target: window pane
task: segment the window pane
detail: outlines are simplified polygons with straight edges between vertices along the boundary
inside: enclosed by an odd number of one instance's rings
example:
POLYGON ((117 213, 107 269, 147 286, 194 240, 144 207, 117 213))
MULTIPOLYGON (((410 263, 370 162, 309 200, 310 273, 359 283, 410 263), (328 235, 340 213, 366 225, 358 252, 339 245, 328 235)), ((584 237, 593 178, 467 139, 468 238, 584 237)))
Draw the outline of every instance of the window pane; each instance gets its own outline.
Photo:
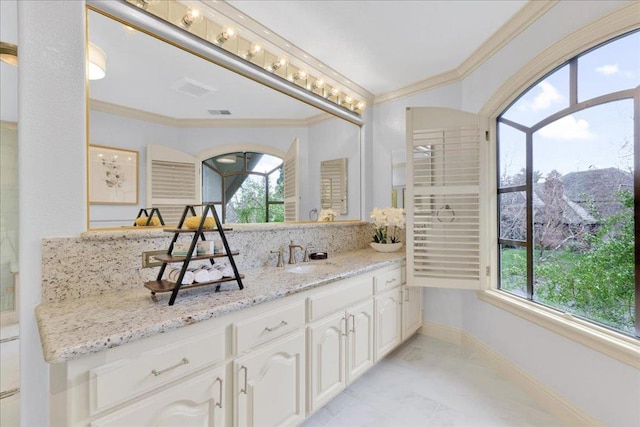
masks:
POLYGON ((284 204, 270 204, 269 207, 269 222, 284 222, 284 204))
POLYGON ((504 239, 526 241, 526 194, 523 190, 519 192, 514 192, 499 194, 500 221, 499 228, 500 238, 504 239))
POLYGON ((634 319, 634 225, 632 203, 633 175, 633 104, 631 100, 623 100, 594 107, 565 117, 547 126, 533 135, 533 166, 544 178, 533 187, 534 222, 534 300, 627 332, 632 331, 634 319))
POLYGON ((500 268, 501 272, 500 289, 522 297, 526 297, 526 285, 527 281, 526 274, 526 249, 524 248, 500 245, 500 268))
POLYGON ((636 32, 625 37, 616 40, 592 51, 578 58, 578 101, 584 101, 595 97, 622 90, 633 88, 640 84, 640 33, 636 32))
POLYGON ((217 202, 222 201, 222 179, 220 175, 205 165, 203 168, 203 202, 217 202))
POLYGON ((269 173, 278 168, 283 164, 283 160, 281 158, 273 156, 267 154, 255 153, 247 153, 247 156, 253 165, 250 169, 252 172, 263 173, 269 173))
POLYGON ((503 123, 498 123, 499 157, 499 187, 502 188, 510 186, 525 185, 526 153, 526 134, 503 123))
POLYGON ((569 66, 566 65, 549 76, 530 89, 509 108, 502 116, 503 117, 514 122, 530 127, 547 117, 569 106, 569 66))
POLYGON ((226 222, 253 223, 261 223, 266 222, 266 183, 265 177, 257 175, 242 175, 237 177, 238 179, 242 178, 242 182, 233 195, 228 201, 226 207, 226 222))
POLYGON ((284 176, 283 171, 281 166, 269 175, 269 201, 284 201, 284 176))

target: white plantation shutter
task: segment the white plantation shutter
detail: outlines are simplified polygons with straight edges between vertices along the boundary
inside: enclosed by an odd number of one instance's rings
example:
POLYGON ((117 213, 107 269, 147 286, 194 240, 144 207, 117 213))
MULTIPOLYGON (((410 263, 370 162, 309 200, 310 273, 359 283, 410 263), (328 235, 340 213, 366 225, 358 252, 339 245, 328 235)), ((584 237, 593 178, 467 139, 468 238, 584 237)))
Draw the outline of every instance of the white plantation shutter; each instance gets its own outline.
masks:
POLYGON ((200 160, 195 157, 171 148, 153 145, 147 145, 147 175, 149 179, 147 186, 147 207, 158 207, 166 224, 177 224, 186 204, 201 204, 201 180, 200 176, 201 166, 200 160))
POLYGON ((481 202, 480 197, 482 145, 486 139, 488 121, 474 114, 444 108, 412 108, 407 110, 407 246, 407 261, 408 283, 415 286, 446 287, 472 289, 480 289, 481 257, 480 251, 481 221, 481 202))
POLYGON ((284 219, 286 222, 298 220, 298 207, 299 201, 298 190, 299 186, 298 169, 298 139, 296 138, 292 143, 284 158, 284 219))
POLYGON ((347 158, 341 158, 339 159, 329 160, 321 162, 321 208, 330 208, 336 210, 339 214, 344 215, 348 214, 347 207, 347 158))

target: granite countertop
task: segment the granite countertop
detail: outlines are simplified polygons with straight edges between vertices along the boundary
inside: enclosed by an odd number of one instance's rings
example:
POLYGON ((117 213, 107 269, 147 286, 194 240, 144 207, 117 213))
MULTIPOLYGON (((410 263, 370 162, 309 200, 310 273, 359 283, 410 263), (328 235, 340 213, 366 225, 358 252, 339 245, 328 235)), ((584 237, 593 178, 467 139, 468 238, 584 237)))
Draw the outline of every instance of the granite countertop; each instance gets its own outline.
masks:
POLYGON ((285 268, 267 267, 240 271, 246 276, 243 280, 244 290, 239 290, 235 282, 224 283, 221 291, 216 293, 213 286, 197 288, 180 292, 173 306, 168 306, 169 293, 157 294, 158 302, 153 302, 149 291, 140 284, 140 290, 117 292, 97 296, 38 305, 35 311, 45 360, 50 363, 58 363, 68 361, 195 323, 222 316, 232 312, 284 297, 383 267, 403 263, 405 256, 404 252, 378 253, 369 248, 335 255, 324 261, 314 261, 285 266, 285 268), (304 268, 313 265, 309 272, 296 273, 290 272, 291 268, 304 268))

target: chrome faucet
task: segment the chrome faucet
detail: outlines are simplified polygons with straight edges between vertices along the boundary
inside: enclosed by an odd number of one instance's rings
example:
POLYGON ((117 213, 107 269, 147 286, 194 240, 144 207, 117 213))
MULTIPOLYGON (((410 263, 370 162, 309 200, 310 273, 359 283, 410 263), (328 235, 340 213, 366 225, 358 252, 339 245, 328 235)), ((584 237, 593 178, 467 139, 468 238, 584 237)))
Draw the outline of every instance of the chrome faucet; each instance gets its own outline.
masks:
POLYGON ((290 254, 288 263, 290 264, 294 264, 296 263, 295 252, 295 248, 305 249, 301 245, 297 245, 293 244, 293 241, 291 241, 289 247, 290 254))
POLYGON ((284 248, 281 247, 278 251, 270 251, 270 253, 276 253, 278 254, 277 267, 284 267, 284 264, 283 260, 284 256, 284 248))

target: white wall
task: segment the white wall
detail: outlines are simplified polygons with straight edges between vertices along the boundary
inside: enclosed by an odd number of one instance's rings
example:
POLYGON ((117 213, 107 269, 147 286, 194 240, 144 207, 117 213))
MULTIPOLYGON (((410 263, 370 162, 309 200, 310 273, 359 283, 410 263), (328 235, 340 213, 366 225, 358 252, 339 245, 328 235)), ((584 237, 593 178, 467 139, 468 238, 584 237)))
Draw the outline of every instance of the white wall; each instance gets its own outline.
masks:
MULTIPOLYGON (((442 324, 467 331, 499 353, 505 356, 546 385, 554 389, 574 404, 608 425, 625 426, 640 425, 640 372, 636 369, 478 299, 474 291, 434 289, 424 290, 424 318, 428 321, 442 324)), ((374 168, 381 170, 390 163, 391 151, 405 149, 404 109, 408 106, 441 106, 477 112, 508 79, 537 55, 554 43, 584 25, 628 2, 612 1, 605 2, 565 1, 558 4, 461 82, 383 104, 374 106, 374 168)), ((391 172, 374 178, 374 187, 390 188, 391 172)), ((375 195, 377 205, 388 205, 386 195, 375 195)))
POLYGON ((384 207, 391 206, 392 166, 392 152, 396 150, 406 151, 406 108, 416 106, 435 106, 461 109, 461 84, 457 82, 428 91, 374 106, 373 117, 374 122, 373 131, 373 180, 372 184, 373 190, 373 205, 377 207, 384 207))
POLYGON ((307 183, 306 193, 301 201, 300 220, 308 220, 308 214, 311 209, 321 210, 320 201, 320 167, 322 161, 340 158, 347 158, 347 181, 348 187, 347 214, 339 216, 338 219, 360 219, 360 147, 358 143, 360 136, 360 127, 342 120, 335 118, 320 122, 309 127, 308 163, 306 169, 300 168, 301 174, 307 176, 307 183))
POLYGON ((31 1, 18 2, 19 78, 18 98, 19 102, 19 181, 20 237, 19 264, 21 273, 20 324, 20 352, 21 426, 47 426, 48 396, 48 365, 44 362, 33 309, 41 301, 41 246, 43 237, 76 236, 86 228, 85 166, 85 64, 84 2, 78 1, 31 1))

